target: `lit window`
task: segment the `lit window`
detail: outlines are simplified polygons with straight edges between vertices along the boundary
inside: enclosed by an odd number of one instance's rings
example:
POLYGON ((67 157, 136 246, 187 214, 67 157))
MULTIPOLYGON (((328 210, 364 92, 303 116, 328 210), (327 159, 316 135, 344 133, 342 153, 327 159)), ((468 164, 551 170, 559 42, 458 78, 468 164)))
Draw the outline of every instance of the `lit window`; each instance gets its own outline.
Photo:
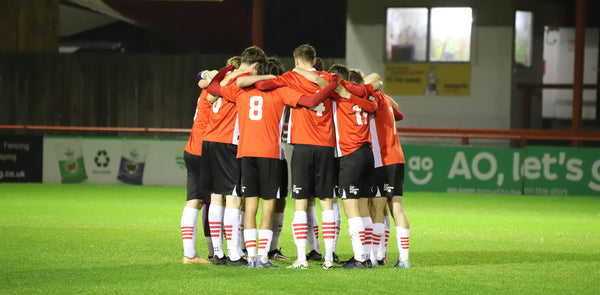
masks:
POLYGON ((472 21, 472 9, 467 7, 457 7, 455 8, 388 8, 386 24, 386 61, 393 62, 429 61, 444 62, 470 62, 471 33, 472 21))
POLYGON ((532 65, 532 49, 533 27, 533 13, 526 11, 516 11, 515 18, 515 39, 514 50, 515 48, 514 56, 515 62, 524 66, 529 67, 532 65))
POLYGON ((386 52, 388 61, 426 61, 427 44, 428 8, 388 8, 387 13, 386 52))
POLYGON ((465 62, 470 60, 470 45, 472 18, 472 13, 471 8, 431 8, 431 31, 429 56, 431 61, 452 61, 465 62))

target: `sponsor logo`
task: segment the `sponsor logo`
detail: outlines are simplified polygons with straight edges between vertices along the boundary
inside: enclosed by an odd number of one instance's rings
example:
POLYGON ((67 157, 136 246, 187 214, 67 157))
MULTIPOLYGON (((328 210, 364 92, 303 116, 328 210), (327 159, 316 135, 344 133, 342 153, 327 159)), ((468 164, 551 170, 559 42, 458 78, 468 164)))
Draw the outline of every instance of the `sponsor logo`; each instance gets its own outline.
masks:
POLYGON ((384 183, 383 188, 384 191, 389 193, 393 191, 394 190, 394 186, 387 184, 389 183, 384 183))
POLYGON ((357 195, 359 193, 359 189, 358 187, 354 185, 350 185, 349 188, 349 193, 355 195, 357 195))
POLYGON ((294 185, 293 186, 292 191, 294 192, 292 193, 299 194, 302 189, 301 187, 294 185))

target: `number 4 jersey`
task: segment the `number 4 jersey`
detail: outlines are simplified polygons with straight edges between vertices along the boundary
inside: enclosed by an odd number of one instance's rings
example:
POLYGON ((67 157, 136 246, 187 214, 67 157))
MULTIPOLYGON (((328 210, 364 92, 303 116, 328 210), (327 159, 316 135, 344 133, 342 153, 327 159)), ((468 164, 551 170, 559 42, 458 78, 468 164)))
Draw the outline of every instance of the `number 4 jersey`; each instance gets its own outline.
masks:
POLYGON ((262 91, 253 87, 241 88, 233 83, 221 89, 222 97, 224 100, 232 102, 236 104, 238 113, 240 136, 238 146, 238 158, 247 157, 254 157, 283 159, 284 157, 281 141, 284 119, 284 109, 286 105, 295 107, 302 94, 288 87, 281 87, 268 91, 262 91))
MULTIPOLYGON (((288 143, 334 147, 335 145, 335 140, 332 113, 332 99, 326 99, 313 108, 308 108, 300 106, 291 109, 290 117, 288 125, 288 143)), ((305 95, 310 96, 321 90, 319 86, 309 81, 301 75, 293 71, 289 71, 274 79, 280 80, 283 84, 296 90, 305 95)), ((326 72, 314 72, 327 81, 331 81, 331 74, 326 72)))

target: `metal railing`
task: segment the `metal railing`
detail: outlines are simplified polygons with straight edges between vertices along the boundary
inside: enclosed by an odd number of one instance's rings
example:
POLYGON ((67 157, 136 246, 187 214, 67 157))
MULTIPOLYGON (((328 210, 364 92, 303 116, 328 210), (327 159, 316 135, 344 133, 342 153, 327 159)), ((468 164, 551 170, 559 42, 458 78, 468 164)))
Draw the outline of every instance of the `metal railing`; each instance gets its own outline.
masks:
MULTIPOLYGON (((533 91, 539 89, 555 89, 572 90, 574 86, 573 84, 541 84, 521 83, 516 86, 523 92, 523 112, 522 119, 523 123, 523 128, 527 129, 531 127, 531 117, 532 107, 533 91)), ((597 84, 585 84, 582 85, 583 89, 591 89, 600 90, 597 84)))
MULTIPOLYGON (((588 131, 556 130, 518 129, 480 129, 446 128, 410 127, 397 127, 399 137, 417 137, 440 138, 460 138, 463 145, 469 144, 470 139, 507 139, 518 140, 521 146, 525 146, 529 140, 547 140, 568 141, 575 143, 586 141, 593 141, 600 142, 600 131, 588 131)), ((132 127, 95 127, 73 126, 55 126, 33 125, 0 125, 0 131, 5 130, 21 131, 24 134, 29 134, 33 131, 72 131, 95 132, 115 132, 138 133, 146 137, 152 134, 158 134, 163 133, 187 135, 192 129, 180 128, 154 128, 132 127)))

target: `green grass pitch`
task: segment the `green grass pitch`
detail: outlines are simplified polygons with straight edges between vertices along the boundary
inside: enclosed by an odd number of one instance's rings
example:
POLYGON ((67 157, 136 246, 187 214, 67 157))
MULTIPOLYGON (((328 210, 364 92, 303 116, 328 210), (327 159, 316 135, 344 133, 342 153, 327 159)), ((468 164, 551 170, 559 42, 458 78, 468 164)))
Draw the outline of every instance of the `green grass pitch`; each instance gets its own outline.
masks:
MULTIPOLYGON (((180 219, 185 199, 185 187, 173 187, 31 184, 12 184, 0 183, 0 294, 326 294, 600 294, 600 197, 586 197, 472 195, 406 192, 405 205, 411 225, 410 258, 413 266, 408 269, 395 269, 388 265, 371 269, 348 270, 339 268, 324 270, 318 262, 310 262, 308 270, 286 269, 292 262, 275 262, 281 269, 251 269, 209 265, 181 265, 183 255, 180 228, 180 219)), ((280 243, 283 253, 294 259, 296 254, 290 227, 294 203, 288 200, 284 229, 280 243)), ((341 259, 351 258, 352 252, 344 216, 337 252, 341 259)), ((389 261, 397 260, 395 233, 393 229, 389 249, 389 261)), ((205 243, 201 234, 197 242, 199 254, 206 257, 205 243)))

